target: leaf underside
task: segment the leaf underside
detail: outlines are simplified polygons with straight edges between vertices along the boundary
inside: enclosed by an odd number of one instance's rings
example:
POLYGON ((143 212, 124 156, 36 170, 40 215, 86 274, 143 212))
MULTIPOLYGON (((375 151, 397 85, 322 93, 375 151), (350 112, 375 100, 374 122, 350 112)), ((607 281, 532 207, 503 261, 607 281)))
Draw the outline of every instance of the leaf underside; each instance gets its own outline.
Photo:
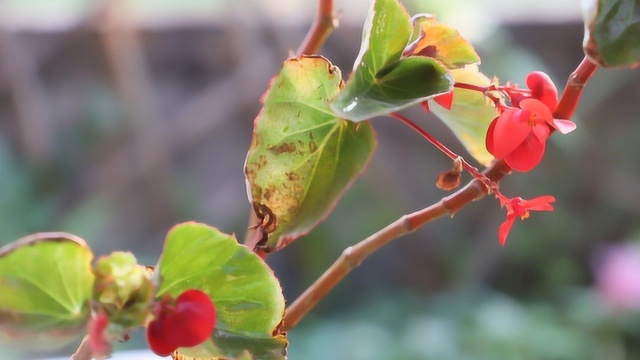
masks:
MULTIPOLYGON (((498 112, 494 104, 481 92, 459 88, 455 88, 453 94, 453 102, 450 110, 445 109, 433 100, 429 100, 429 109, 448 126, 473 157, 480 163, 486 166, 495 158, 486 150, 485 144, 486 132, 492 120, 498 116, 498 112)), ((464 68, 451 70, 455 81, 483 87, 488 87, 492 81, 479 71, 477 65, 470 65, 464 68)))
POLYGON ((83 240, 73 235, 65 233, 40 233, 23 238, 0 249, 0 340, 11 346, 39 350, 49 350, 62 347, 75 340, 85 333, 90 314, 88 302, 92 294, 94 279, 91 267, 93 255, 83 240))
POLYGON ((586 54, 592 59, 604 67, 637 67, 640 63, 640 0, 593 0, 583 2, 585 16, 585 35, 583 47, 586 54))

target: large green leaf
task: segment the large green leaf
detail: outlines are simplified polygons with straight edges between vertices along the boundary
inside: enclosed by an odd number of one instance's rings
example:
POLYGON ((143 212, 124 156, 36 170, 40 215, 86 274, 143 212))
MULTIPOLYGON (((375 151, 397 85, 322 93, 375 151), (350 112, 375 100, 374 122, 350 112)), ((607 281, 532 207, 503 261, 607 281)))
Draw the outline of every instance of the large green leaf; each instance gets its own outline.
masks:
POLYGON ((378 115, 383 115, 423 101, 436 95, 447 92, 451 89, 452 81, 445 65, 432 57, 419 56, 403 58, 402 55, 410 39, 413 30, 411 20, 405 9, 395 0, 375 0, 369 13, 365 24, 360 52, 353 71, 345 87, 331 104, 332 109, 340 116, 353 121, 362 121, 378 115))
POLYGON ((619 66, 634 67, 640 65, 640 0, 588 0, 583 2, 585 29, 584 47, 585 53, 601 65, 607 67, 619 66))
POLYGON ((0 249, 0 338, 13 346, 25 347, 31 349, 51 349, 61 347, 76 339, 86 331, 86 324, 90 316, 89 300, 92 295, 94 276, 91 269, 92 253, 83 240, 73 235, 65 233, 42 233, 32 235, 21 239, 0 249))
POLYGON ((237 243, 235 238, 206 225, 194 223, 185 223, 176 226, 169 232, 154 277, 159 283, 157 297, 167 293, 174 297, 189 289, 199 289, 207 293, 215 304, 218 318, 213 336, 203 344, 190 349, 180 349, 180 353, 199 358, 222 357, 236 357, 248 351, 255 359, 285 359, 286 338, 278 333, 278 326, 283 317, 285 304, 279 283, 270 269, 261 258, 244 246, 237 243))
POLYGON ((281 71, 272 81, 270 88, 263 98, 263 108, 255 121, 252 143, 246 159, 245 171, 250 199, 254 204, 268 209, 270 218, 275 219, 275 228, 269 227, 270 232, 266 246, 270 249, 278 249, 307 232, 328 214, 348 186, 363 171, 375 148, 375 137, 371 125, 367 122, 357 124, 337 117, 329 108, 328 103, 338 92, 343 85, 340 71, 323 57, 314 56, 290 59, 285 62, 281 71))
MULTIPOLYGON (((498 116, 498 112, 493 102, 480 92, 455 87, 453 94, 452 110, 448 110, 429 99, 429 109, 449 127, 474 158, 483 165, 487 165, 493 160, 493 156, 486 150, 485 141, 487 129, 492 120, 498 116)), ((483 87, 491 86, 491 80, 479 71, 477 65, 469 65, 464 68, 451 70, 455 82, 465 83, 483 87)))

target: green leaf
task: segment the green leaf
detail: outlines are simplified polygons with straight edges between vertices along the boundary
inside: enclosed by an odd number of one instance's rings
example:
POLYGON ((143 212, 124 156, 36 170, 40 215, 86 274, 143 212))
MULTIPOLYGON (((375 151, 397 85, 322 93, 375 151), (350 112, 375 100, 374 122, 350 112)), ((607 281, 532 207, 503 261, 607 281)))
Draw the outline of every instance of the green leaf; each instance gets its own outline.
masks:
MULTIPOLYGON (((473 157, 483 165, 487 165, 493 160, 493 156, 486 150, 485 141, 487 129, 492 120, 498 116, 498 112, 493 102, 480 92, 466 89, 455 88, 451 110, 447 110, 432 100, 428 101, 429 109, 449 127, 473 157)), ((491 80, 479 71, 477 65, 470 65, 464 68, 451 70, 455 82, 465 83, 485 87, 491 85, 491 80)))
POLYGON ((591 0, 583 2, 583 10, 585 26, 585 34, 583 46, 585 53, 592 59, 601 65, 607 67, 635 67, 640 65, 640 0, 591 0))
POLYGON ((65 233, 41 233, 25 237, 0 249, 0 338, 14 346, 49 350, 65 346, 86 332, 86 324, 90 316, 89 301, 92 295, 94 277, 91 267, 92 253, 84 241, 76 236, 65 233))
POLYGON ((361 49, 353 71, 345 87, 331 104, 331 108, 340 116, 353 121, 362 121, 375 116, 387 114, 421 102, 436 95, 451 91, 452 81, 446 66, 436 59, 422 56, 401 58, 413 32, 411 20, 405 9, 395 0, 376 0, 369 13, 365 24, 361 49))
POLYGON ((342 83, 340 70, 323 57, 313 56, 290 59, 285 62, 281 71, 272 81, 270 88, 263 98, 264 107, 255 121, 253 139, 246 160, 245 171, 250 199, 254 204, 268 208, 270 218, 275 218, 275 229, 269 226, 269 234, 266 246, 270 249, 279 249, 310 230, 329 213, 344 191, 364 169, 375 148, 375 136, 371 125, 367 122, 356 124, 337 117, 329 108, 328 103, 340 90, 342 83))
POLYGON ((180 353, 197 358, 238 356, 247 351, 256 359, 284 359, 287 341, 283 335, 278 335, 278 327, 283 317, 285 304, 279 283, 270 269, 261 258, 244 246, 238 244, 235 238, 206 225, 194 223, 185 223, 176 226, 169 231, 154 277, 159 283, 157 298, 168 292, 173 298, 189 289, 198 289, 208 293, 215 305, 218 318, 214 335, 202 345, 188 349, 180 349, 180 353))

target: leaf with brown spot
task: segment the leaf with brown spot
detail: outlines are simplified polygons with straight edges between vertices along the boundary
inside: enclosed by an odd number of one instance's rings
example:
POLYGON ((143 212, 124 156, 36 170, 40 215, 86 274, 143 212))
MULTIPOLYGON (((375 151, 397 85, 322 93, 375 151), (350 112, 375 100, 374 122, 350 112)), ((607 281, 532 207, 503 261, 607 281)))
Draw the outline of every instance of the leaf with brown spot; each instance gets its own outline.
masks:
POLYGON ((254 124, 253 140, 246 159, 245 170, 249 200, 270 209, 276 219, 275 228, 264 245, 270 250, 279 249, 307 232, 328 215, 342 194, 366 166, 375 148, 375 136, 371 125, 367 122, 357 124, 337 117, 329 107, 329 103, 339 92, 343 86, 340 70, 322 56, 304 56, 287 60, 281 71, 271 82, 270 88, 263 97, 264 106, 254 124))

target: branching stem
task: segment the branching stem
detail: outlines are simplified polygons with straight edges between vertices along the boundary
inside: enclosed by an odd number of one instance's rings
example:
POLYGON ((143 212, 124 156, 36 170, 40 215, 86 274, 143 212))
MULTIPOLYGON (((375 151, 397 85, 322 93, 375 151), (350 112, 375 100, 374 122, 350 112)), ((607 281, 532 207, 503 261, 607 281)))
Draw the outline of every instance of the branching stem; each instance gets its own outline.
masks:
MULTIPOLYGON (((298 298, 287 309, 283 323, 282 331, 287 331, 291 329, 352 270, 361 264, 366 258, 391 241, 416 230, 422 226, 447 214, 452 215, 468 204, 483 197, 488 193, 489 189, 481 180, 475 178, 463 188, 428 207, 413 213, 403 216, 379 231, 345 250, 329 269, 298 298)), ((585 58, 570 76, 558 106, 554 114, 555 118, 570 119, 578 103, 583 87, 596 69, 596 65, 585 58)), ((485 177, 495 183, 511 172, 510 168, 503 160, 497 160, 481 173, 485 177)))

